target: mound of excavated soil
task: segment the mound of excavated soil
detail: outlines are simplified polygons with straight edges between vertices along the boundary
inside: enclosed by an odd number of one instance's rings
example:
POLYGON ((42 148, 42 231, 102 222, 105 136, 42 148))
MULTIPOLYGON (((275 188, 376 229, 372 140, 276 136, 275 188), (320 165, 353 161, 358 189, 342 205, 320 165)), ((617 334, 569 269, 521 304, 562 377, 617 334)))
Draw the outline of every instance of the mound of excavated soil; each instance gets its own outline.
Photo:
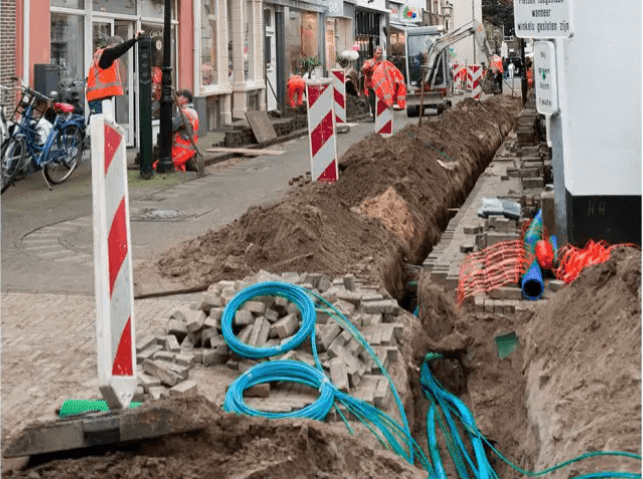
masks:
POLYGON ((308 184, 274 206, 251 208, 238 220, 216 232, 211 232, 166 251, 157 264, 160 273, 190 287, 210 284, 221 279, 239 279, 254 271, 263 269, 275 272, 292 271, 314 271, 337 275, 353 272, 375 283, 382 283, 394 296, 403 288, 401 267, 402 261, 419 262, 437 240, 448 215, 447 209, 462 202, 514 123, 520 104, 518 99, 497 96, 481 104, 467 99, 435 121, 422 127, 410 126, 388 139, 373 135, 353 145, 340 160, 346 167, 335 185, 308 184), (354 210, 366 199, 381 196, 390 186, 406 202, 417 229, 410 248, 380 222, 354 210), (457 161, 457 168, 451 172, 438 164, 437 159, 457 161))
MULTIPOLYGON (((505 456, 526 470, 539 471, 591 451, 618 450, 641 453, 641 254, 639 250, 624 248, 615 251, 608 262, 587 269, 570 285, 547 301, 542 301, 535 313, 508 315, 477 313, 467 309, 455 312, 453 298, 431 283, 426 275, 421 275, 418 290, 420 309, 419 318, 425 331, 416 338, 416 362, 420 361, 423 353, 430 350, 441 352, 448 358, 432 363, 433 372, 448 390, 462 398, 472 411, 479 428, 505 456), (515 330, 519 340, 517 349, 505 359, 499 359, 494 338, 515 330)), ((581 462, 547 475, 556 478, 565 478, 591 472, 615 470, 640 472, 640 462, 602 457, 581 462)), ((414 437, 424 446, 426 433, 423 421, 427 405, 421 396, 417 379, 412 376, 411 386, 416 398, 414 437)), ((501 478, 523 477, 489 453, 496 471, 501 478)), ((454 471, 446 452, 447 472, 454 471)))
POLYGON ((183 412, 188 421, 193 418, 206 426, 202 432, 168 437, 141 443, 124 451, 102 455, 52 461, 41 466, 37 470, 29 469, 15 474, 11 477, 37 477, 63 479, 80 478, 107 479, 135 477, 141 479, 187 478, 254 479, 306 479, 313 478, 336 479, 388 479, 392 478, 409 479, 426 478, 426 473, 412 466, 393 453, 368 447, 357 437, 351 437, 345 430, 326 424, 308 420, 284 420, 274 421, 225 413, 201 396, 193 398, 162 400, 150 404, 163 404, 183 412))
MULTIPOLYGON (((540 470, 588 451, 619 450, 640 453, 641 449, 641 251, 631 248, 615 250, 607 262, 587 269, 572 283, 535 314, 525 329, 525 358, 526 394, 529 417, 540 445, 536 465, 540 470)), ((641 464, 631 460, 601 458, 576 464, 573 468, 574 474, 565 471, 551 476, 560 478, 602 470, 627 470, 641 473, 641 464)))
POLYGON ((394 188, 390 187, 381 195, 375 198, 365 200, 359 207, 359 212, 375 219, 379 219, 384 226, 398 236, 408 246, 416 235, 416 230, 413 218, 405 201, 395 192, 394 188))

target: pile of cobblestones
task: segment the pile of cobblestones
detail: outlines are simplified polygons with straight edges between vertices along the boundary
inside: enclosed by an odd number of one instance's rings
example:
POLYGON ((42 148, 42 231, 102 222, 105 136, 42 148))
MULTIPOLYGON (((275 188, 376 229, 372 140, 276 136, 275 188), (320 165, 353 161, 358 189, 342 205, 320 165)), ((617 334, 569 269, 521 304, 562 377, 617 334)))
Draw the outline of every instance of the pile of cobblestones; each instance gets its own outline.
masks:
MULTIPOLYGON (((137 400, 154 399, 175 394, 196 393, 199 386, 188 378, 191 368, 223 365, 242 374, 260 361, 240 357, 230 350, 222 335, 221 321, 225 307, 239 291, 256 283, 268 281, 280 281, 301 286, 318 294, 340 311, 360 332, 385 369, 400 358, 399 343, 404 327, 396 319, 402 310, 394 299, 356 278, 351 274, 333 279, 318 273, 285 273, 278 275, 262 271, 241 281, 220 281, 214 284, 188 309, 175 311, 168 320, 166 335, 144 338, 137 345, 137 361, 140 370, 137 400)), ((373 358, 365 347, 326 312, 318 311, 315 328, 316 346, 320 362, 326 374, 337 388, 369 403, 386 410, 390 403, 391 391, 387 380, 373 358)), ((273 296, 260 296, 246 302, 236 311, 232 327, 239 340, 253 347, 274 347, 289 341, 301 326, 301 315, 297 306, 283 297, 273 296)), ((249 405, 263 410, 279 412, 295 410, 313 402, 317 396, 317 392, 306 386, 282 383, 275 385, 265 383, 246 390, 245 396, 249 405)), ((269 359, 292 359, 314 366, 311 341, 307 339, 300 347, 269 359)))

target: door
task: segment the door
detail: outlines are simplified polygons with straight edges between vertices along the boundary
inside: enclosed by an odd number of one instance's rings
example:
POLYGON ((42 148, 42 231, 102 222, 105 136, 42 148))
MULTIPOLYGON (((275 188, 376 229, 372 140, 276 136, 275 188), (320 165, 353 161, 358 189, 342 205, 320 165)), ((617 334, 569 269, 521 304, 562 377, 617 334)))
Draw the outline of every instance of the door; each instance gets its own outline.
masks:
MULTIPOLYGON (((115 110, 116 122, 126 130, 127 146, 134 146, 135 131, 134 133, 133 109, 135 97, 135 91, 133 83, 134 77, 134 51, 135 47, 131 47, 127 53, 120 57, 122 80, 124 84, 124 95, 115 98, 115 110)), ((134 33, 134 27, 131 21, 114 20, 114 32, 124 40, 132 39, 134 33)))
POLYGON ((267 84, 267 111, 275 110, 278 108, 277 91, 277 63, 276 46, 275 23, 274 9, 264 9, 265 23, 265 57, 267 84))
MULTIPOLYGON (((133 49, 131 49, 119 59, 121 64, 121 77, 124 84, 124 95, 115 98, 115 110, 116 122, 123 127, 126 133, 126 146, 134 146, 133 115, 132 109, 133 105, 133 95, 129 93, 133 91, 132 83, 133 79, 133 60, 132 62, 133 49)), ((104 48, 111 36, 116 35, 121 36, 125 40, 133 37, 133 31, 131 22, 127 22, 109 19, 103 19, 92 22, 92 51, 94 52, 99 48, 104 48)))

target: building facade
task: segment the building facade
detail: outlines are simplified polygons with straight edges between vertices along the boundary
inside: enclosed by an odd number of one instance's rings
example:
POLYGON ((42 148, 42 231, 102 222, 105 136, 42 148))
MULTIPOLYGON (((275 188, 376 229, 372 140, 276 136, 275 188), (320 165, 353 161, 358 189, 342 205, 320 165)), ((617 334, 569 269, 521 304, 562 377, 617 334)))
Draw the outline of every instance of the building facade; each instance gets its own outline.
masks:
MULTIPOLYGON (((201 130, 211 130, 243 117, 246 111, 265 108, 265 93, 264 68, 261 53, 263 49, 263 0, 171 0, 172 31, 171 40, 172 85, 178 89, 188 88, 193 91, 201 119, 201 130)), ((13 13, 15 32, 7 47, 1 50, 12 52, 14 58, 2 55, 2 84, 15 73, 33 87, 40 70, 36 65, 57 65, 61 79, 85 80, 95 50, 103 46, 111 35, 118 35, 125 39, 132 38, 137 29, 152 37, 153 68, 161 68, 163 58, 164 0, 2 0, 3 31, 6 18, 13 13), (13 61, 14 72, 4 65, 13 61)), ((116 100, 116 121, 127 131, 127 146, 137 146, 138 88, 136 69, 136 48, 132 48, 121 60, 126 94, 116 100)), ((156 99, 152 106, 154 132, 158 131, 160 104, 156 99)))

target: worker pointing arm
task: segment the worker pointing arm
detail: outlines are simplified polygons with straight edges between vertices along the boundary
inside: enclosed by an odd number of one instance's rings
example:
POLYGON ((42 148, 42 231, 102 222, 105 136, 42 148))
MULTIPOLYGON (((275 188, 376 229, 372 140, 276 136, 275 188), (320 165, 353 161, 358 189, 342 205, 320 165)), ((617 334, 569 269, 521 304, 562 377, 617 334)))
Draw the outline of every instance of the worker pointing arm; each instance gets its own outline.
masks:
POLYGON ((129 50, 138 40, 144 31, 137 31, 133 39, 124 42, 120 36, 111 36, 105 48, 100 48, 95 52, 88 76, 87 89, 86 96, 92 113, 103 113, 102 108, 102 101, 117 96, 122 96, 124 92, 121 74, 119 58, 129 50))

